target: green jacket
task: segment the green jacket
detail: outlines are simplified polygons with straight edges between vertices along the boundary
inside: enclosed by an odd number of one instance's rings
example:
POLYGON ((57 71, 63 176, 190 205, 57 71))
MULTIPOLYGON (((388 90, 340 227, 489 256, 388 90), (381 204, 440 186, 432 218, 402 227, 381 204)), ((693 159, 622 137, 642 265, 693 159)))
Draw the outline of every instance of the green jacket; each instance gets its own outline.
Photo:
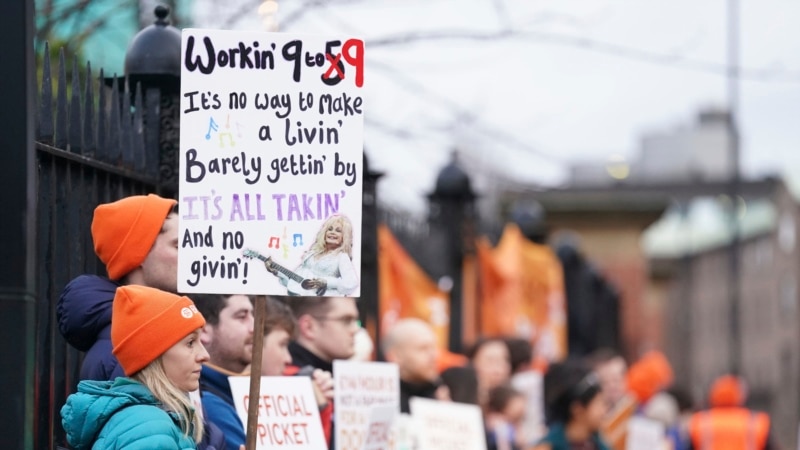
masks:
POLYGON ((67 440, 74 450, 88 449, 97 450, 138 450, 153 449, 174 450, 197 449, 194 440, 181 431, 177 414, 163 410, 148 388, 133 379, 121 377, 113 381, 81 381, 78 386, 78 392, 70 395, 61 411, 62 425, 67 434, 67 440))

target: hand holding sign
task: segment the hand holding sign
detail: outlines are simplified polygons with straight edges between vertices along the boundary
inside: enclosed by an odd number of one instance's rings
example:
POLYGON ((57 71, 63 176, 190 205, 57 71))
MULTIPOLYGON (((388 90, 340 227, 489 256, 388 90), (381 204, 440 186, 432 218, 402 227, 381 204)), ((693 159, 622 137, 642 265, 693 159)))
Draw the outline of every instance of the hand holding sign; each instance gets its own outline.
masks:
POLYGON ((334 397, 334 382, 331 373, 317 368, 312 375, 312 384, 317 402, 320 409, 323 409, 334 397))

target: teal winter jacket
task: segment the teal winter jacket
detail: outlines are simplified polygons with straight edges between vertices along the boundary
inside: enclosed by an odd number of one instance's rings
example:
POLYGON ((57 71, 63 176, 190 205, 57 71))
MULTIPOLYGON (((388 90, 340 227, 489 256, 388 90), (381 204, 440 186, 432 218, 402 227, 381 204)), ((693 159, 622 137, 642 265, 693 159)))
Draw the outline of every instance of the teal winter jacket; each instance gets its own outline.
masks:
POLYGON ((185 435, 181 430, 177 414, 163 410, 158 401, 146 387, 133 379, 121 377, 113 381, 81 381, 78 386, 78 392, 69 396, 65 405, 61 410, 62 424, 67 436, 68 443, 76 450, 88 449, 97 450, 138 450, 153 449, 176 450, 195 449, 196 445, 192 437, 185 435))

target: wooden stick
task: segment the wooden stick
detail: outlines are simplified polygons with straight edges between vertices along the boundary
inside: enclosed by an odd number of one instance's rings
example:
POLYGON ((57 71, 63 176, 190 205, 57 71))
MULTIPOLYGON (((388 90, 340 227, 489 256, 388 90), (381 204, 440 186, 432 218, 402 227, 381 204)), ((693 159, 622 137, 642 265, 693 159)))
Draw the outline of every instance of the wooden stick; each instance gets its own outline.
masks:
POLYGON ((255 296, 254 313, 253 351, 250 373, 250 385, 248 407, 248 413, 246 431, 246 450, 256 450, 258 403, 260 396, 260 390, 262 355, 264 336, 264 330, 266 318, 266 297, 262 296, 255 296))

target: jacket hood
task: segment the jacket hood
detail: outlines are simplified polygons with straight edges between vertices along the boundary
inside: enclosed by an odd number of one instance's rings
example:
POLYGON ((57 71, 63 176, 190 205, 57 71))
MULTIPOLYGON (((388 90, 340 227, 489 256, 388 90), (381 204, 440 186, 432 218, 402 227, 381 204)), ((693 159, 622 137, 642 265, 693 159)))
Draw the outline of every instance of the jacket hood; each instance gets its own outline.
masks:
POLYGON ((68 443, 76 450, 91 448, 98 435, 110 417, 120 410, 132 405, 150 404, 155 405, 159 404, 147 388, 143 385, 131 379, 121 377, 113 381, 80 381, 77 392, 69 396, 65 405, 61 410, 62 424, 67 436, 68 443))
POLYGON ((94 275, 81 275, 68 283, 63 290, 57 304, 57 318, 60 332, 69 344, 81 351, 87 351, 95 342, 99 333, 111 323, 112 304, 116 290, 119 285, 107 278, 94 275))

